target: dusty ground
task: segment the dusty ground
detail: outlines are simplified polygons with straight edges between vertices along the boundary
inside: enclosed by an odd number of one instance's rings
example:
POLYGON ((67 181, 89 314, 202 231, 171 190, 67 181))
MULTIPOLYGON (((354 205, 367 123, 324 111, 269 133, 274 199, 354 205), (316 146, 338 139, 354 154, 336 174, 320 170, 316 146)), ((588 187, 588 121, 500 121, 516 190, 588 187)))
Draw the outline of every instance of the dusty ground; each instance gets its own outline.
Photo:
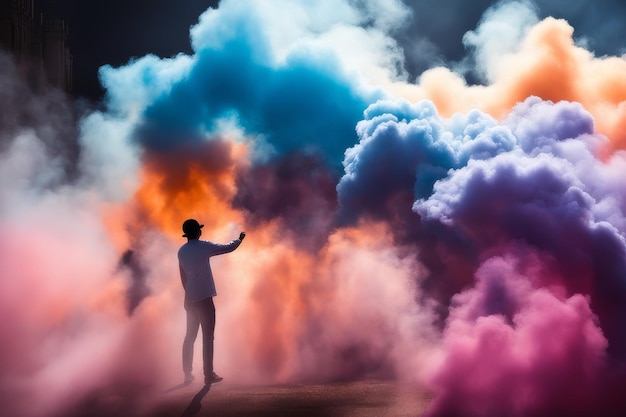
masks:
POLYGON ((379 381, 361 381, 357 382, 317 385, 259 386, 238 386, 222 382, 211 387, 203 387, 199 382, 183 387, 173 387, 165 392, 160 403, 147 412, 153 417, 190 416, 205 417, 209 416, 230 417, 248 416, 253 417, 323 417, 417 417, 423 413, 428 403, 428 399, 425 393, 415 386, 379 381))

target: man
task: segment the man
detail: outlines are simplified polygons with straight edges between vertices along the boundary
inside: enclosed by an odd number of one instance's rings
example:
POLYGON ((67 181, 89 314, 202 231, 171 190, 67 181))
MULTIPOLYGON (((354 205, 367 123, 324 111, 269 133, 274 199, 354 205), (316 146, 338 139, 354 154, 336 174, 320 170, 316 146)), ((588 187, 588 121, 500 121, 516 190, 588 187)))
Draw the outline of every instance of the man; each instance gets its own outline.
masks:
POLYGON ((185 307, 187 318, 187 326, 182 353, 183 369, 185 376, 185 382, 191 382, 194 378, 192 374, 193 346, 197 336, 199 326, 202 326, 203 344, 203 357, 205 384, 211 384, 223 380, 213 371, 213 364, 215 317, 215 310, 213 298, 217 293, 209 261, 209 257, 231 252, 238 248, 245 236, 244 232, 240 233, 239 238, 227 244, 219 244, 199 240, 204 225, 199 224, 195 219, 188 219, 182 224, 183 234, 188 240, 178 251, 178 256, 181 279, 185 294, 185 307))

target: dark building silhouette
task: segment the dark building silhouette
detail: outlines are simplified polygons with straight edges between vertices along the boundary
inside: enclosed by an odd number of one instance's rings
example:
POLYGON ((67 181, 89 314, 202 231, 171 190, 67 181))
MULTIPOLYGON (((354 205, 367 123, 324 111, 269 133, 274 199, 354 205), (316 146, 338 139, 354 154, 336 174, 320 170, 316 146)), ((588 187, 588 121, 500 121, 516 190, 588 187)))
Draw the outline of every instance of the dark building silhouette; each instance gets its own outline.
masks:
POLYGON ((71 93, 73 77, 73 59, 68 47, 69 29, 65 21, 57 17, 52 13, 36 12, 34 0, 1 0, 0 5, 0 48, 12 54, 21 72, 31 84, 37 88, 52 86, 71 93))

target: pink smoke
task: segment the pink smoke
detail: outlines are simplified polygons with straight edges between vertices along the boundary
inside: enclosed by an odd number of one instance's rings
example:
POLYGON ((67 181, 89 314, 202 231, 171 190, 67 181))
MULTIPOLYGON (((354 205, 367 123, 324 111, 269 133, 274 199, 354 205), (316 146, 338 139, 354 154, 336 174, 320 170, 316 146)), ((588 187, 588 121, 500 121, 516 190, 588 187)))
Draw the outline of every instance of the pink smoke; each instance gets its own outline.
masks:
POLYGON ((565 298, 562 290, 538 286, 544 273, 538 258, 531 252, 487 259, 476 273, 476 286, 455 296, 443 334, 441 355, 434 365, 428 383, 439 394, 430 408, 429 415, 436 416, 460 415, 478 417, 502 415, 544 416, 559 415, 590 415, 597 406, 599 383, 607 366, 605 350, 607 343, 586 298, 579 294, 565 298))

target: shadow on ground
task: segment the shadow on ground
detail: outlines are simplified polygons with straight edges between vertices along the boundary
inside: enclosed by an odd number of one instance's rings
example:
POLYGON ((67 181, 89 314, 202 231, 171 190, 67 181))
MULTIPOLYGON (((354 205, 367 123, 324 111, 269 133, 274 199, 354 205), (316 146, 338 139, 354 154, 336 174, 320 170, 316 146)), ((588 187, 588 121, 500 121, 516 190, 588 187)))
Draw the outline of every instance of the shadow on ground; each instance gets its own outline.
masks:
POLYGON ((203 399, 211 389, 211 384, 206 384, 192 399, 190 403, 187 407, 182 413, 181 417, 192 417, 197 415, 200 411, 202 407, 202 401, 203 399))

